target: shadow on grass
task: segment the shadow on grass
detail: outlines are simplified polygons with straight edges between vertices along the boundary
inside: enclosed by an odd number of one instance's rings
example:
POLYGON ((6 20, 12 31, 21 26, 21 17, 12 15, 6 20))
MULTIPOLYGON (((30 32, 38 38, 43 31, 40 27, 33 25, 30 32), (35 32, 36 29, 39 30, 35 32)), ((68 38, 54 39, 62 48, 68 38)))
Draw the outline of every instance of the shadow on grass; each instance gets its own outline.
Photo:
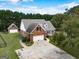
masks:
POLYGON ((9 59, 8 56, 0 56, 0 59, 9 59))

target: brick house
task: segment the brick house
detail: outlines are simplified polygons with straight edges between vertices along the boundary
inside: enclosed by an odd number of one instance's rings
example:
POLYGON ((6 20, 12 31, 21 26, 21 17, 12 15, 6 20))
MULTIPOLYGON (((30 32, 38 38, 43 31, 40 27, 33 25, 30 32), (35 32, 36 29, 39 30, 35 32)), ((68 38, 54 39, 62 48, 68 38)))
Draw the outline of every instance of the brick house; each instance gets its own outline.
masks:
POLYGON ((44 40, 46 36, 50 36, 55 32, 55 28, 50 21, 47 21, 43 19, 23 19, 21 20, 20 31, 21 35, 28 38, 29 40, 34 41, 44 40))

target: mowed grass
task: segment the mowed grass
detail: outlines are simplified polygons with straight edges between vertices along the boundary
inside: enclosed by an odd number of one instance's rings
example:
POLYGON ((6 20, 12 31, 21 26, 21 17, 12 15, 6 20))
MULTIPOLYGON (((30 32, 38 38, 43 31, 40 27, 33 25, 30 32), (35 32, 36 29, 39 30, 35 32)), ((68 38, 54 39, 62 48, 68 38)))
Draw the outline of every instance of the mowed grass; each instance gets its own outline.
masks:
MULTIPOLYGON (((8 56, 8 59, 19 59, 15 52, 15 50, 16 50, 21 47, 19 43, 19 34, 15 33, 15 34, 4 33, 0 33, 1 35, 4 39, 7 44, 7 46, 2 48, 0 48, 0 56, 8 56)), ((0 39, 1 41, 1 37, 0 39)))

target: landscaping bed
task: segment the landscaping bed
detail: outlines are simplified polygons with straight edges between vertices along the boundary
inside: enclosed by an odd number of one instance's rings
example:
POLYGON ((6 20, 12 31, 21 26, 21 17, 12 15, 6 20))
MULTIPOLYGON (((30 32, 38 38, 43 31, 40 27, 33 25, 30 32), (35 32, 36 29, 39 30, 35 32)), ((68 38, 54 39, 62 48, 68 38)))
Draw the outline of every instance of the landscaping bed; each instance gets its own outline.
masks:
POLYGON ((22 37, 20 38, 22 42, 26 44, 26 46, 31 46, 33 43, 34 42, 29 40, 25 37, 20 36, 22 37))

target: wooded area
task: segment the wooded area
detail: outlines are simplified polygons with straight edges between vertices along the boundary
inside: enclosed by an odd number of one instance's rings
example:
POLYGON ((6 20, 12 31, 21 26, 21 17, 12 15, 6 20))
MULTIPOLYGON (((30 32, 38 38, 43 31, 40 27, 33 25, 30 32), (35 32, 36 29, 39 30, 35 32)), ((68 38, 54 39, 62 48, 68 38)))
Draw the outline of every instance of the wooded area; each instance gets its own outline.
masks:
POLYGON ((78 59, 79 59, 79 55, 78 57, 79 53, 79 6, 76 6, 72 8, 68 10, 68 8, 64 14, 57 14, 52 17, 51 21, 57 29, 57 31, 53 37, 50 37, 50 41, 51 43, 56 45, 63 49, 69 53, 74 56, 78 59))

